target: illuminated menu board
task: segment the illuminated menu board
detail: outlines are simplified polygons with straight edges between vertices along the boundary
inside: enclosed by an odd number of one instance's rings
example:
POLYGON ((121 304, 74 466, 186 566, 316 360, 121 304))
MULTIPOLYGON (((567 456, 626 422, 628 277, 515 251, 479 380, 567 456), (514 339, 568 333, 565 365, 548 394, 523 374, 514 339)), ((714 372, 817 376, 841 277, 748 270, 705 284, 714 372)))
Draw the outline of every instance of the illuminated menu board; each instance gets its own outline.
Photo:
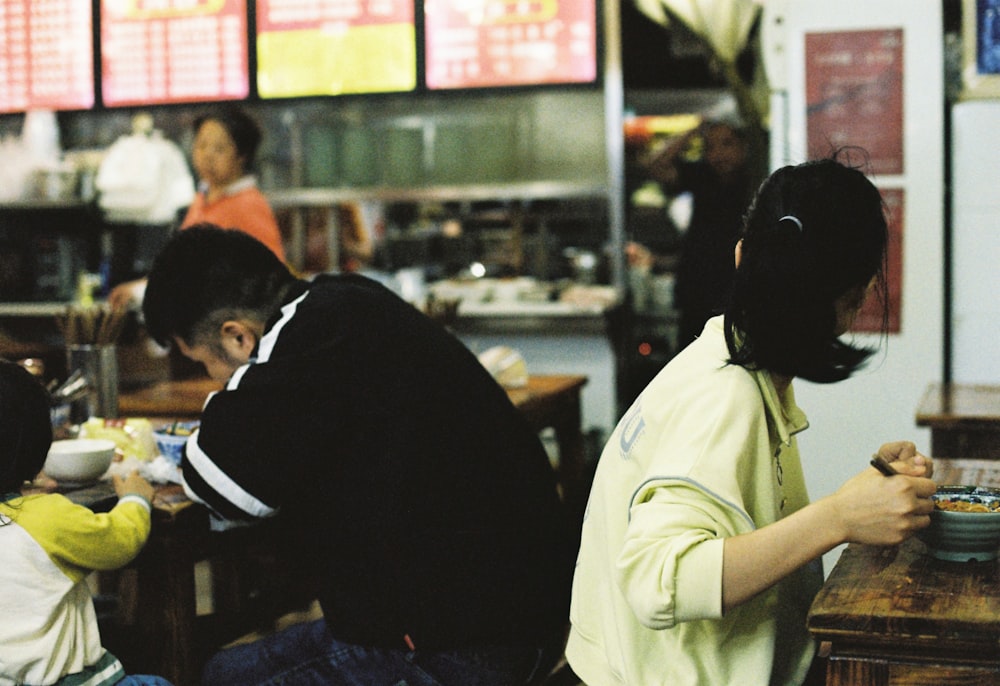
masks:
POLYGON ((88 109, 94 105, 92 24, 90 3, 77 0, 0 0, 0 112, 18 112, 30 109, 88 109))
POLYGON ((416 89, 416 46, 413 0, 257 0, 257 88, 260 98, 270 98, 410 91, 416 89))
POLYGON ((592 82, 597 78, 596 0, 425 0, 425 40, 426 84, 429 89, 442 89, 592 82))
POLYGON ((101 43, 102 99, 106 106, 128 106, 245 99, 249 95, 247 4, 245 0, 101 0, 101 43))

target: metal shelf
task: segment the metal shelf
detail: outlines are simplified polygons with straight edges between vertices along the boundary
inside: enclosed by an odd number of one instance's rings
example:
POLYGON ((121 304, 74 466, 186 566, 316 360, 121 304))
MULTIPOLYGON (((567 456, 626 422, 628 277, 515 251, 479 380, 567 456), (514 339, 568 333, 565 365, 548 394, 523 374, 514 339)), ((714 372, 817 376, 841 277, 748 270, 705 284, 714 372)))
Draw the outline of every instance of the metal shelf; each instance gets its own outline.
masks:
POLYGON ((62 315, 66 312, 66 308, 72 303, 66 302, 47 301, 43 302, 0 302, 0 316, 11 317, 45 317, 62 315))
POLYGON ((390 202, 519 200, 523 201, 605 197, 609 190, 604 182, 550 181, 531 182, 500 184, 478 184, 413 187, 344 187, 298 188, 264 191, 268 199, 274 208, 301 207, 324 207, 344 202, 367 200, 390 202))
POLYGON ((23 211, 28 210, 84 210, 90 208, 92 204, 79 199, 63 200, 33 199, 0 201, 0 211, 13 210, 23 211))

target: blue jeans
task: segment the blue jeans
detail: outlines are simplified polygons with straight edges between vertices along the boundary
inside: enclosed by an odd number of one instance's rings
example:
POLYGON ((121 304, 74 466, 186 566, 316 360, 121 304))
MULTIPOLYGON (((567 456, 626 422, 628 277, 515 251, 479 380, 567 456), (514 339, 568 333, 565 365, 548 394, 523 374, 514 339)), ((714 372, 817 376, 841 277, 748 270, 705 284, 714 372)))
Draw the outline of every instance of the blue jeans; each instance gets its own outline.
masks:
POLYGON ((360 646, 339 641, 328 635, 323 619, 296 625, 258 641, 224 650, 210 659, 203 672, 202 681, 203 686, 279 686, 513 686, 527 683, 537 669, 549 667, 554 660, 544 649, 531 647, 489 646, 450 651, 431 652, 360 646))
POLYGON ((114 685, 116 686, 172 686, 172 684, 162 677, 146 675, 128 675, 114 685))

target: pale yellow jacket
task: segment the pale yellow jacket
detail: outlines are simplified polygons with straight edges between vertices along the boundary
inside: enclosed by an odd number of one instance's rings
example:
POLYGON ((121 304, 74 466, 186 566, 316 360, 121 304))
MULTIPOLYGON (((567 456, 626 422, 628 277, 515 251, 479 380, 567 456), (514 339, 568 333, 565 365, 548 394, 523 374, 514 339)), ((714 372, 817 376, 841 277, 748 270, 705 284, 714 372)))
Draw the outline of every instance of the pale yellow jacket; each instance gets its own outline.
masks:
POLYGON ((808 504, 795 435, 809 424, 795 403, 791 386, 780 395, 767 374, 728 364, 721 316, 709 321, 701 337, 675 358, 652 381, 616 427, 601 456, 586 513, 573 587, 568 661, 588 686, 770 685, 802 683, 815 649, 805 624, 808 608, 823 579, 819 560, 724 616, 721 607, 723 539, 762 527, 808 504))

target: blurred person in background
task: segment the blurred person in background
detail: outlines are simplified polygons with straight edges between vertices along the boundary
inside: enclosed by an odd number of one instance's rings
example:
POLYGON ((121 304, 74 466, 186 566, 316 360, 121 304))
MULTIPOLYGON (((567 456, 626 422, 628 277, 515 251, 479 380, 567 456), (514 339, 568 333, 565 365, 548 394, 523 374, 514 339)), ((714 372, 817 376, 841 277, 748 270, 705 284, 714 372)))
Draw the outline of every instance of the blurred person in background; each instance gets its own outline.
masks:
MULTIPOLYGON (((256 155, 262 139, 262 132, 257 122, 242 110, 233 106, 224 106, 199 116, 194 123, 194 139, 192 147, 192 162, 199 179, 198 191, 180 226, 181 231, 192 225, 205 222, 242 231, 262 242, 281 260, 286 260, 282 236, 275 216, 265 196, 259 189, 253 173, 256 155)), ((146 280, 139 279, 118 284, 111 291, 107 299, 112 307, 125 307, 141 301, 146 280)))
MULTIPOLYGON (((743 215, 747 209, 756 185, 749 168, 749 145, 744 130, 733 123, 720 120, 706 120, 696 127, 672 139, 647 162, 647 174, 662 187, 665 196, 673 196, 689 191, 692 197, 692 212, 687 229, 683 232, 674 288, 674 304, 680 315, 678 350, 698 336, 708 318, 720 312, 731 287, 734 272, 732 252, 741 230, 743 215), (692 143, 700 138, 702 147, 700 158, 692 160, 686 158, 692 143)), ((647 247, 637 242, 626 245, 626 255, 630 265, 649 265, 657 258, 647 247)))

